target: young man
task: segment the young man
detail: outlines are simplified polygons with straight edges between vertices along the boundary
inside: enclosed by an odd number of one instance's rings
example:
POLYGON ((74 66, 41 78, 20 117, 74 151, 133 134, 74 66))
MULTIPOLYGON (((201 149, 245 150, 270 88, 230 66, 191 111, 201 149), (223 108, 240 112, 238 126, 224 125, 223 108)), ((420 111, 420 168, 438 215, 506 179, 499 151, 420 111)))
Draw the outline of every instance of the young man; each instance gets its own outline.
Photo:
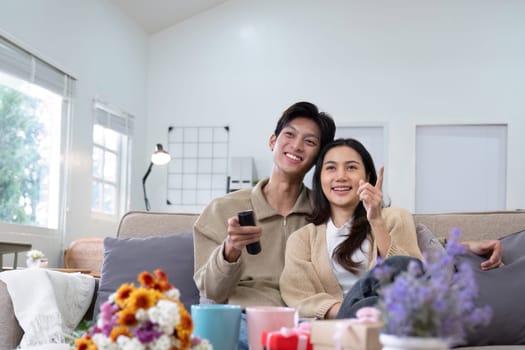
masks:
POLYGON ((273 166, 270 178, 263 179, 252 189, 240 190, 213 200, 204 210, 194 226, 195 266, 194 280, 202 296, 217 303, 239 304, 244 307, 252 305, 284 305, 279 292, 279 278, 284 265, 284 258, 286 241, 289 235, 307 223, 306 216, 311 213, 310 192, 303 184, 303 177, 313 165, 321 148, 333 139, 335 132, 335 123, 330 116, 319 111, 316 106, 308 102, 298 102, 284 111, 269 141, 269 147, 273 154, 273 166), (237 217, 238 211, 253 210, 256 218, 256 226, 240 226, 237 217), (245 248, 247 244, 259 241, 263 250, 257 255, 249 255, 245 248))
MULTIPOLYGON (((312 211, 310 192, 303 184, 304 176, 315 162, 322 147, 333 140, 335 133, 335 123, 330 116, 319 111, 316 106, 308 102, 298 102, 283 112, 269 141, 269 147, 273 155, 273 166, 270 178, 263 179, 252 189, 240 190, 213 200, 204 210, 194 226, 195 273, 194 279, 202 297, 217 303, 239 304, 243 307, 254 305, 267 305, 280 306, 284 305, 279 289, 279 278, 284 266, 285 247, 289 235, 307 223, 306 218, 312 211), (245 210, 253 210, 256 218, 256 226, 240 226, 237 213, 245 210), (259 241, 262 249, 257 255, 249 255, 246 250, 246 245, 259 241)), ((248 349, 246 319, 243 314, 240 331, 239 350, 248 349)))

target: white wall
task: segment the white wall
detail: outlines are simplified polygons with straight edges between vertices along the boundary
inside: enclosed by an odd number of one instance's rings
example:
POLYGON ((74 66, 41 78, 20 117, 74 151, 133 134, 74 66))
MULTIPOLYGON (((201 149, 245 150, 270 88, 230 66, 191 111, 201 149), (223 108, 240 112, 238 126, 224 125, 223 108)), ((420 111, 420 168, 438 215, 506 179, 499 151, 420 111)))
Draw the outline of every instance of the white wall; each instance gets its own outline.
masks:
MULTIPOLYGON (((501 1, 473 0, 422 1, 416 0, 382 1, 332 0, 326 1, 282 0, 230 0, 222 5, 153 36, 150 41, 147 145, 166 141, 168 125, 185 126, 230 125, 230 156, 254 156, 259 177, 270 174, 271 161, 267 140, 281 112, 297 100, 309 100, 333 115, 337 123, 343 126, 377 124, 386 125, 387 161, 386 178, 393 204, 413 209, 415 202, 415 125, 496 123, 508 125, 507 209, 525 208, 525 184, 522 179, 525 172, 524 139, 525 124, 525 2, 518 0, 501 1)), ((166 193, 165 169, 157 169, 148 186, 153 210, 178 210, 165 204, 166 193)), ((447 191, 447 183, 435 183, 436 188, 447 191)))
MULTIPOLYGON (((140 180, 143 174, 142 166, 146 159, 144 143, 145 136, 146 96, 147 36, 139 27, 106 0, 35 0, 29 1, 3 0, 0 7, 0 31, 29 49, 77 78, 76 91, 73 101, 72 140, 70 189, 72 190, 66 220, 65 245, 77 238, 84 237, 114 235, 118 220, 101 220, 91 216, 91 198, 92 104, 93 98, 99 98, 118 106, 136 117, 136 133, 133 146, 133 156, 139 160, 134 163, 132 171, 132 201, 136 202, 142 199, 140 180)), ((1 227, 0 240, 27 241, 32 243, 34 248, 42 249, 50 259, 50 266, 59 266, 62 256, 62 235, 44 230, 7 225, 1 227)), ((4 264, 9 265, 7 258, 4 264)))

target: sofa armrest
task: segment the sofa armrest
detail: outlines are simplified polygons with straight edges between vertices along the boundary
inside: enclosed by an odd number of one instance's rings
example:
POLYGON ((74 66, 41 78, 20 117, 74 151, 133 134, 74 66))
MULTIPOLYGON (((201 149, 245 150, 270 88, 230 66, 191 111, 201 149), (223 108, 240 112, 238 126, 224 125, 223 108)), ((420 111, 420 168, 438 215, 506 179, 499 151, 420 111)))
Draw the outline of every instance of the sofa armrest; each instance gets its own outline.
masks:
MULTIPOLYGON (((17 348, 17 347, 22 339, 24 333, 17 320, 14 311, 13 305, 6 284, 0 280, 0 350, 11 350, 17 348)), ((90 306, 83 317, 83 321, 92 321, 95 314, 95 306, 99 282, 99 279, 95 279, 95 289, 92 300, 90 302, 90 306)))
POLYGON ((23 335, 23 331, 20 326, 15 316, 12 302, 5 283, 0 280, 0 305, 3 305, 0 308, 0 350, 8 350, 15 349, 21 341, 23 335))
POLYGON ((89 321, 93 320, 96 315, 98 314, 98 310, 95 310, 98 292, 100 279, 99 278, 95 278, 95 287, 92 299, 90 305, 85 314, 83 317, 82 321, 89 321))

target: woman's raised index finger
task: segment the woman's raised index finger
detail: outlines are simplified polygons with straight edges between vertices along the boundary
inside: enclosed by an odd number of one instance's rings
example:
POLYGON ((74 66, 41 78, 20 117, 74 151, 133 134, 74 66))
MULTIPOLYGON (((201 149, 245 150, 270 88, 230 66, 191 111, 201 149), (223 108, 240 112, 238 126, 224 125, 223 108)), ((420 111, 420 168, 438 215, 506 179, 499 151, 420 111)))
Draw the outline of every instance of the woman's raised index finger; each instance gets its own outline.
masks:
POLYGON ((383 180, 384 170, 384 166, 381 166, 379 170, 378 179, 377 177, 376 185, 374 187, 382 190, 383 180))

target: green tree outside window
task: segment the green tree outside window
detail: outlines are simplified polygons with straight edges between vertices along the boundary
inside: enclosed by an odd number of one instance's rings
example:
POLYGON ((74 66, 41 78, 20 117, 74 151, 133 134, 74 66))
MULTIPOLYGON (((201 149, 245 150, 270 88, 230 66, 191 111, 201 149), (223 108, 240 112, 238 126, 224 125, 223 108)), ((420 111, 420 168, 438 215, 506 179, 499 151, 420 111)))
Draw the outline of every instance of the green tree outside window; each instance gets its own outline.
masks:
POLYGON ((0 146, 0 195, 0 221, 11 223, 30 224, 35 222, 37 207, 40 195, 40 181, 46 168, 42 162, 39 150, 39 143, 44 127, 40 121, 36 118, 39 101, 13 89, 0 85, 0 146))

